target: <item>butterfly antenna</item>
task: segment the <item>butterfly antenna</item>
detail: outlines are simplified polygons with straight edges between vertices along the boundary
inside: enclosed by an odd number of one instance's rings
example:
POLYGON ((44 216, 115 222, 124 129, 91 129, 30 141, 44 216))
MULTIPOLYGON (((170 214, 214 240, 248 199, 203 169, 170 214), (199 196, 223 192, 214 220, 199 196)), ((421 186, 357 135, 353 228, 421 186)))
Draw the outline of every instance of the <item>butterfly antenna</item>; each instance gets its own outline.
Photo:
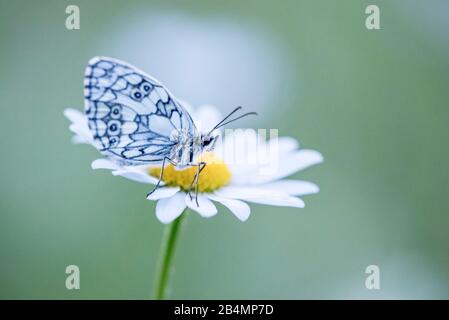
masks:
POLYGON ((236 112, 241 109, 242 109, 242 106, 239 106, 237 107, 232 111, 224 118, 218 123, 216 125, 213 129, 211 129, 209 133, 216 129, 220 127, 220 125, 236 112))
POLYGON ((212 128, 209 132, 209 134, 216 129, 217 129, 225 125, 235 121, 249 115, 257 115, 257 113, 255 112, 250 112, 242 115, 238 117, 233 119, 226 122, 225 121, 236 112, 241 109, 242 109, 242 106, 238 106, 232 111, 224 118, 218 123, 216 124, 214 128, 212 128))
POLYGON ((232 119, 226 122, 222 123, 218 126, 217 125, 215 129, 219 128, 233 122, 238 120, 244 117, 251 115, 258 115, 257 112, 250 112, 246 113, 237 117, 237 118, 232 119))

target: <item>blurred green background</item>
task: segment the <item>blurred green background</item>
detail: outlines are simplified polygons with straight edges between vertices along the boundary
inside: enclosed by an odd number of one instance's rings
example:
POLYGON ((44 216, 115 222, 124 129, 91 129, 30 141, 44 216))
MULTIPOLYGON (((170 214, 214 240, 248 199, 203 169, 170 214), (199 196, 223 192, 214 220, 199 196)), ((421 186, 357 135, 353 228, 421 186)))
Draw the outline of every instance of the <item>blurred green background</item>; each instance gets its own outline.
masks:
POLYGON ((174 93, 196 105, 210 102, 225 111, 240 103, 262 114, 257 120, 248 120, 245 125, 264 128, 280 128, 280 134, 296 137, 304 147, 322 151, 326 162, 293 176, 318 183, 322 192, 304 198, 307 208, 299 209, 252 205, 252 216, 243 224, 221 206, 217 216, 208 220, 190 213, 176 255, 170 297, 184 299, 260 298, 307 299, 449 298, 448 132, 449 108, 449 25, 447 1, 394 0, 390 1, 170 1, 0 1, 0 87, 1 103, 0 134, 2 155, 0 173, 0 298, 14 299, 149 298, 163 226, 154 216, 154 203, 144 200, 149 187, 113 176, 107 171, 91 171, 90 162, 100 156, 91 146, 70 144, 71 134, 62 111, 69 106, 83 110, 82 82, 85 65, 90 57, 104 54, 129 61, 163 81, 174 93), (366 5, 377 4, 381 11, 381 30, 370 31, 365 28, 366 5), (81 269, 81 290, 65 289, 65 268, 72 263, 81 269), (78 4, 81 15, 81 30, 65 29, 66 5, 78 4), (381 290, 365 289, 365 268, 372 264, 379 265, 381 290))

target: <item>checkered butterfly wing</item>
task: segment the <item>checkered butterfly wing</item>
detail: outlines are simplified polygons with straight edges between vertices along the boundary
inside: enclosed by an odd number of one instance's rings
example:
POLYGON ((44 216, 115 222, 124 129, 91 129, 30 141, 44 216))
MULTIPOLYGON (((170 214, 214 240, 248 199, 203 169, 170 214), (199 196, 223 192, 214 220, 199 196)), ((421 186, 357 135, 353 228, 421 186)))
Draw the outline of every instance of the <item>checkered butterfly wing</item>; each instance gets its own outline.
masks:
POLYGON ((180 103, 160 82, 134 67, 124 62, 106 57, 96 57, 90 60, 86 69, 84 81, 85 111, 88 118, 88 123, 96 145, 101 152, 114 160, 127 165, 138 165, 161 162, 164 158, 169 156, 174 143, 170 138, 172 134, 181 133, 195 135, 197 130, 192 119, 186 110, 180 103))

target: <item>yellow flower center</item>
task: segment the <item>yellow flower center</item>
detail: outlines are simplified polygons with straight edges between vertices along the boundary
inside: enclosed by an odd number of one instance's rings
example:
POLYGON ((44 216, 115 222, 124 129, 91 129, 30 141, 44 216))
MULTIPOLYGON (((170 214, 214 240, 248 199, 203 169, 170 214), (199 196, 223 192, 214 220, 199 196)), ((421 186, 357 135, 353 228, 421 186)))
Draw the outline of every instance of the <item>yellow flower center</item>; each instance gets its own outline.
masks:
MULTIPOLYGON (((199 157, 198 161, 206 162, 206 165, 201 172, 199 176, 198 187, 199 192, 211 192, 220 188, 228 184, 231 178, 231 173, 225 162, 212 153, 205 153, 199 157)), ((176 170, 172 164, 170 164, 165 166, 162 179, 167 186, 178 186, 183 190, 187 192, 190 188, 193 180, 198 169, 196 165, 182 170, 176 170)), ((149 174, 154 177, 159 178, 161 169, 161 167, 154 167, 149 169, 149 174)))

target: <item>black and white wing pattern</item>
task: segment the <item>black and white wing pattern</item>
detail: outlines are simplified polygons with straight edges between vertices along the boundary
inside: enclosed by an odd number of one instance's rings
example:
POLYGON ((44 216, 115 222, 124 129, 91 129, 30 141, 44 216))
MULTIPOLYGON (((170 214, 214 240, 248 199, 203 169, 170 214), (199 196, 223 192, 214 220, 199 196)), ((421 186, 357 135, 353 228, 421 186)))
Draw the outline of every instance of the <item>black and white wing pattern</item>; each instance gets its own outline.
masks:
POLYGON ((88 118, 89 127, 93 135, 94 141, 101 152, 113 159, 127 165, 138 165, 161 162, 164 157, 168 157, 175 142, 170 139, 170 135, 183 132, 192 136, 196 134, 196 128, 192 119, 186 110, 174 96, 159 82, 138 69, 124 62, 106 57, 95 57, 90 60, 86 69, 84 81, 85 111, 88 118))

